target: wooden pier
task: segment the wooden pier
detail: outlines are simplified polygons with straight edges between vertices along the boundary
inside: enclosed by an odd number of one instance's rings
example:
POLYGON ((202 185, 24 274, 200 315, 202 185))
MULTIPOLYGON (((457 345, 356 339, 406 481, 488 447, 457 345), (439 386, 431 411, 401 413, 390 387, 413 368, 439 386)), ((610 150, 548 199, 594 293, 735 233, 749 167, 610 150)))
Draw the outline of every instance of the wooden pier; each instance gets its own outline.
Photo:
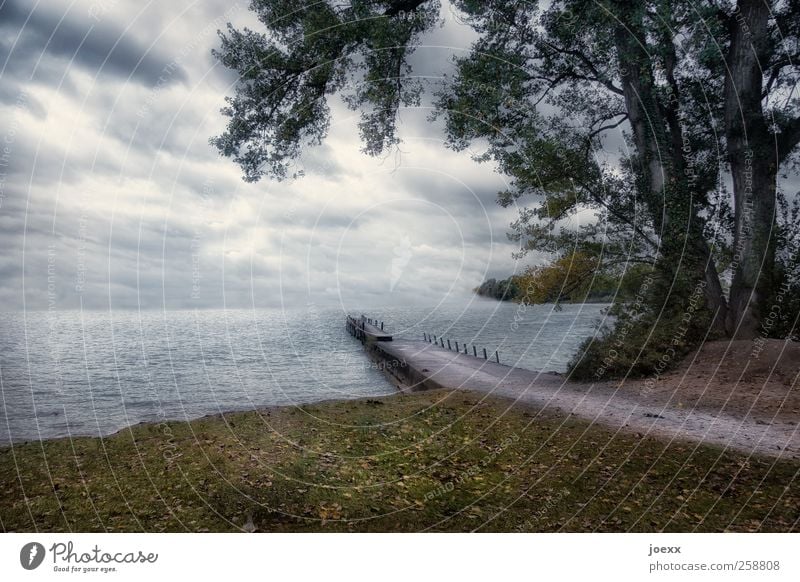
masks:
POLYGON ((362 341, 371 341, 386 342, 394 340, 392 335, 384 332, 384 326, 383 322, 374 321, 361 314, 359 318, 347 316, 346 327, 350 334, 362 341))
POLYGON ((423 340, 396 339, 386 330, 383 322, 362 315, 346 317, 346 329, 352 336, 361 341, 369 357, 383 369, 399 388, 406 391, 461 387, 466 388, 464 383, 475 376, 476 370, 488 371, 500 381, 513 367, 500 365, 498 350, 491 351, 492 362, 486 348, 479 349, 474 344, 471 351, 467 344, 424 333, 423 340))

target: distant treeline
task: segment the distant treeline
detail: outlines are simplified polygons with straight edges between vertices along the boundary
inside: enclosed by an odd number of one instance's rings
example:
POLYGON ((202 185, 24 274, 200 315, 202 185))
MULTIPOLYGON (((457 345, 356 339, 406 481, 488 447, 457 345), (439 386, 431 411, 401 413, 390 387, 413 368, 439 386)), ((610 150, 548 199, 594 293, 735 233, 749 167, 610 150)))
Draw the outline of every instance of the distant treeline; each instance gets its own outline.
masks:
POLYGON ((497 279, 493 278, 488 279, 473 290, 478 295, 502 301, 517 301, 521 299, 521 291, 517 283, 517 277, 512 277, 498 281, 497 279))
MULTIPOLYGON (((520 277, 513 276, 506 279, 498 280, 494 278, 488 279, 473 290, 477 295, 501 301, 521 302, 525 296, 525 288, 520 285, 520 277)), ((573 303, 577 302, 592 303, 610 303, 614 301, 615 293, 627 294, 625 289, 618 289, 618 283, 609 282, 613 284, 605 285, 601 288, 593 288, 580 298, 562 297, 557 301, 563 303, 573 303)))
POLYGON ((617 273, 605 272, 597 269, 598 259, 581 253, 572 253, 547 265, 528 268, 521 273, 501 280, 489 278, 473 290, 478 295, 501 301, 525 302, 534 304, 543 303, 609 303, 630 300, 641 285, 643 277, 651 270, 645 266, 635 265, 617 273))

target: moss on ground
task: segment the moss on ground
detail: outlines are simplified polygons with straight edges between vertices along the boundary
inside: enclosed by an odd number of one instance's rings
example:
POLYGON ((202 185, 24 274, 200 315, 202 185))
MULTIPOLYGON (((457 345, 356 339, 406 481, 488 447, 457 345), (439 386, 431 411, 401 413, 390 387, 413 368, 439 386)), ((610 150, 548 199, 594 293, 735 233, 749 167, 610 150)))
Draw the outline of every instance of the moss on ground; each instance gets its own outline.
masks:
POLYGON ((76 438, 24 444, 0 450, 0 526, 7 531, 409 531, 791 531, 800 519, 800 488, 796 485, 800 464, 620 433, 471 393, 438 391, 390 397, 236 413, 184 422, 138 425, 106 438, 76 438))

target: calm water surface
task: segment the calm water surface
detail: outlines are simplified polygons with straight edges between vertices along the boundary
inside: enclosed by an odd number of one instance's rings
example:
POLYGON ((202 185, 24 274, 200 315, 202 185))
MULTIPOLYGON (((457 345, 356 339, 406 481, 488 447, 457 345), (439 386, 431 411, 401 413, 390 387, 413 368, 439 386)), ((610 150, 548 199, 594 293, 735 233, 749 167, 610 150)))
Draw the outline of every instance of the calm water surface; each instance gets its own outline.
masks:
MULTIPOLYGON (((396 391, 378 370, 371 366, 359 344, 345 332, 343 309, 311 307, 293 310, 254 310, 138 312, 36 312, 4 314, 0 332, 0 392, 2 396, 0 444, 73 435, 106 435, 132 424, 167 419, 190 419, 209 414, 272 405, 283 405, 391 394, 396 391)), ((570 305, 557 312, 550 306, 528 306, 480 300, 461 304, 430 307, 397 307, 366 313, 382 320, 396 336, 420 339, 425 332, 499 351, 502 363, 538 370, 563 371, 582 341, 596 331, 604 305, 570 305)))

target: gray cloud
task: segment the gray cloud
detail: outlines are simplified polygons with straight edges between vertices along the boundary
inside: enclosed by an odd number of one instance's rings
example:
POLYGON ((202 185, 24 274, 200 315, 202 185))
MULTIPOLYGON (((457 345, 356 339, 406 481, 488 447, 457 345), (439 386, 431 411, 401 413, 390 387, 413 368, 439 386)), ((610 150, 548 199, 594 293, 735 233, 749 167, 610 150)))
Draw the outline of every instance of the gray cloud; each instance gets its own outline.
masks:
MULTIPOLYGON (((477 165, 467 155, 446 151, 441 142, 442 125, 429 123, 426 110, 403 110, 399 129, 405 140, 399 151, 382 160, 361 155, 356 114, 332 99, 333 123, 326 143, 306 151, 296 166, 308 175, 296 181, 245 184, 236 165, 219 157, 206 141, 225 126, 219 110, 234 78, 210 56, 218 38, 207 27, 232 7, 224 0, 185 0, 144 6, 119 2, 106 2, 98 20, 88 17, 97 0, 39 2, 33 12, 17 0, 0 7, 0 60, 9 58, 0 89, 0 142, 10 137, 0 200, 0 309, 36 308, 93 309, 262 307, 296 303, 344 303, 349 308, 386 303, 418 302, 435 304, 446 294, 468 292, 486 276, 504 276, 516 267, 505 232, 515 212, 498 207, 493 199, 504 183, 489 164, 477 165), (164 68, 190 46, 191 50, 162 86, 158 80, 164 68), (392 263, 399 254, 409 257, 395 286, 390 286, 392 263)), ((443 48, 422 48, 413 58, 424 75, 447 66, 453 52, 443 48)), ((471 37, 450 23, 431 38, 429 44, 466 47, 471 37)), ((243 4, 231 17, 236 26, 260 26, 243 4)))
MULTIPOLYGON (((5 83, 0 86, 0 103, 10 107, 15 107, 20 97, 20 92, 19 88, 14 86, 10 83, 5 83)), ((42 119, 46 118, 47 114, 46 109, 39 101, 32 97, 28 96, 26 106, 29 111, 36 116, 42 119)))
MULTIPOLYGON (((31 8, 15 0, 6 0, 0 6, 0 29, 5 40, 0 45, 0 59, 8 63, 4 76, 10 73, 19 79, 25 76, 46 83, 52 80, 51 75, 44 76, 38 69, 38 62, 43 55, 65 60, 69 66, 77 66, 94 73, 112 74, 123 79, 129 79, 148 85, 154 85, 171 59, 156 49, 139 42, 123 29, 108 22, 98 22, 90 17, 90 10, 82 11, 77 8, 61 13, 49 10, 47 3, 40 3, 31 8)), ((188 76, 179 66, 171 75, 173 80, 186 82, 188 76)))

